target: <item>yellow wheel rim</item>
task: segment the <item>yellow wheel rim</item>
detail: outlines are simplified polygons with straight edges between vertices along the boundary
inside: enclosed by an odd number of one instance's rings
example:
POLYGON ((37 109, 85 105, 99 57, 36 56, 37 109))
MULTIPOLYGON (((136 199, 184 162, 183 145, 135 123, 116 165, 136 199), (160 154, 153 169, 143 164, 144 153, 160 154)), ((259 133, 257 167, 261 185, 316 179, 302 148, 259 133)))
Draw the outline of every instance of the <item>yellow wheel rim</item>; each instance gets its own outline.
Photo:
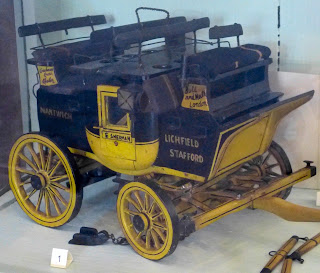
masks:
POLYGON ((131 246, 143 257, 154 260, 158 260, 169 254, 172 247, 173 236, 174 236, 172 221, 171 217, 164 203, 156 192, 145 184, 138 182, 131 182, 124 186, 121 190, 118 197, 117 206, 118 216, 120 224, 125 235, 131 246))
POLYGON ((54 227, 62 225, 68 221, 71 217, 76 204, 76 185, 73 171, 67 158, 54 142, 43 136, 35 134, 27 134, 19 138, 14 145, 11 151, 9 161, 9 179, 11 188, 19 204, 29 217, 38 223, 45 226, 54 227))

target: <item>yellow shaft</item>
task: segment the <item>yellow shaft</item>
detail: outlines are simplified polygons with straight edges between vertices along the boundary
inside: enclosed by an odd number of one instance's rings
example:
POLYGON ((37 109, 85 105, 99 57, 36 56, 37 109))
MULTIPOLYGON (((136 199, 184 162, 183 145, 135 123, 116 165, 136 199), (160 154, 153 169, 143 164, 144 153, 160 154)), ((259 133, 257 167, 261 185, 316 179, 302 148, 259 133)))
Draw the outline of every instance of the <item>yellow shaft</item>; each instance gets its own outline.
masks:
POLYGON ((283 266, 281 272, 282 273, 291 273, 292 265, 292 261, 293 263, 292 259, 286 259, 283 264, 283 266))
POLYGON ((298 253, 301 256, 306 253, 313 249, 315 247, 319 244, 320 244, 320 233, 314 236, 314 237, 310 239, 301 246, 294 252, 298 253))
POLYGON ((288 241, 281 246, 281 247, 276 253, 265 266, 264 269, 266 273, 267 271, 268 268, 270 273, 277 265, 281 263, 292 249, 297 243, 299 239, 300 238, 296 236, 292 236, 288 241))
POLYGON ((195 216, 193 218, 195 225, 196 230, 200 229, 220 219, 225 216, 230 214, 241 210, 246 208, 250 206, 254 206, 254 202, 260 198, 264 198, 273 196, 284 189, 302 181, 311 177, 311 169, 307 167, 299 170, 284 178, 281 178, 271 184, 261 188, 257 190, 252 194, 244 197, 240 199, 232 201, 226 204, 203 213, 195 216))

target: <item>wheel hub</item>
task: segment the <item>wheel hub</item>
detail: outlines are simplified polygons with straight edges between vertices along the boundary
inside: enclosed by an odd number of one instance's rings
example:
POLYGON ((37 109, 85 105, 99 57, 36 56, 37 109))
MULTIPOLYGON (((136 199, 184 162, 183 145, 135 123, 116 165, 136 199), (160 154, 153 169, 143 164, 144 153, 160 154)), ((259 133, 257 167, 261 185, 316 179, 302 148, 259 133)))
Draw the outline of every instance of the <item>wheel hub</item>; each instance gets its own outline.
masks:
POLYGON ((256 172, 257 176, 261 176, 262 177, 266 175, 265 169, 262 165, 258 165, 256 164, 251 166, 252 170, 254 170, 256 172))
POLYGON ((135 229, 139 232, 146 230, 148 227, 149 226, 147 217, 145 215, 141 214, 142 215, 136 215, 134 216, 132 221, 135 229))
POLYGON ((44 187, 45 187, 46 183, 46 181, 44 177, 40 174, 38 175, 33 175, 31 178, 31 184, 34 189, 39 190, 44 187))

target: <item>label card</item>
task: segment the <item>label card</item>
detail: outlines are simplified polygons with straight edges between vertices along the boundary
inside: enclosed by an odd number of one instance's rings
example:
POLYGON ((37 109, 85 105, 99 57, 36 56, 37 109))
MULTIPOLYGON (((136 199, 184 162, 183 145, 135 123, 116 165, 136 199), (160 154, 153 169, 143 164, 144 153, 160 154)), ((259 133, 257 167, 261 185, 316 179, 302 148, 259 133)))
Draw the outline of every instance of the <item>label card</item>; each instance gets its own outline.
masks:
POLYGON ((50 86, 58 84, 57 77, 56 79, 55 71, 53 66, 40 66, 38 65, 37 67, 40 79, 40 85, 45 86, 50 86))
POLYGON ((320 192, 317 192, 317 195, 316 206, 320 206, 320 192))
POLYGON ((49 264, 53 267, 62 268, 66 268, 70 265, 73 260, 73 258, 71 254, 68 250, 62 249, 53 248, 52 251, 51 260, 51 264, 49 264))
POLYGON ((182 107, 196 110, 209 111, 209 107, 207 97, 207 88, 205 85, 189 84, 188 84, 184 91, 184 95, 183 100, 181 104, 182 107))

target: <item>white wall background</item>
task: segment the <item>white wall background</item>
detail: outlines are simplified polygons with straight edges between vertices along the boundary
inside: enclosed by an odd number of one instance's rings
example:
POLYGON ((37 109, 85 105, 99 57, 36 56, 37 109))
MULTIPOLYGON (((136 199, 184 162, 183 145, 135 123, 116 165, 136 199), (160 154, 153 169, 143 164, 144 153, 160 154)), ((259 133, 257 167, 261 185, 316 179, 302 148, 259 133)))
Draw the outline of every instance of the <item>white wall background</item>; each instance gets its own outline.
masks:
POLYGON ((320 15, 319 17, 320 4, 320 0, 281 0, 281 54, 282 70, 304 72, 320 74, 320 15))

